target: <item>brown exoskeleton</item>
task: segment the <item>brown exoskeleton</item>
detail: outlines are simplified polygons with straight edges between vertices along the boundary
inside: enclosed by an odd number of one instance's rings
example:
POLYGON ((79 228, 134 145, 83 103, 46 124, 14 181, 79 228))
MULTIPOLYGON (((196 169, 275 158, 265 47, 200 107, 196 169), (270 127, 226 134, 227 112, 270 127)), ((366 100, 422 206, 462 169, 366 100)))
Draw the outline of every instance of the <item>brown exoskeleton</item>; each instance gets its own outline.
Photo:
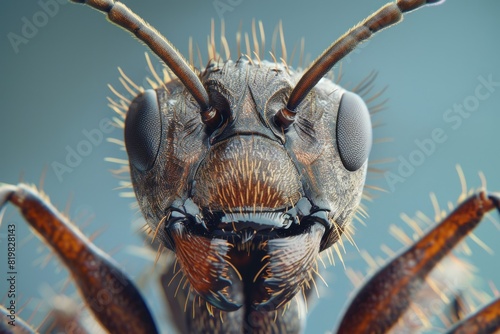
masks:
MULTIPOLYGON (((125 137, 136 194, 146 219, 164 245, 174 251, 191 287, 170 298, 191 300, 196 316, 186 312, 186 321, 177 320, 192 331, 263 331, 290 332, 299 331, 301 324, 297 315, 306 302, 300 292, 314 275, 313 266, 316 255, 334 243, 352 218, 361 196, 371 138, 371 129, 366 107, 360 98, 320 78, 359 42, 378 30, 399 20, 402 13, 424 4, 403 0, 386 7, 336 43, 303 75, 288 72, 283 66, 265 62, 253 63, 244 59, 223 64, 212 64, 200 75, 194 72, 165 40, 141 23, 122 4, 109 1, 87 1, 89 5, 108 12, 111 20, 133 31, 163 59, 179 79, 165 84, 166 88, 145 92, 131 104, 126 121, 125 137)), ((130 282, 108 262, 98 265, 93 257, 80 257, 88 243, 80 245, 77 253, 71 234, 47 231, 65 219, 43 204, 37 193, 22 186, 4 186, 1 193, 5 198, 21 208, 26 217, 48 239, 55 238, 53 244, 72 271, 97 318, 112 332, 134 331, 153 332, 155 326, 144 304, 130 282), (107 307, 95 303, 95 294, 103 290, 112 292, 107 307), (74 263, 75 253, 86 262, 74 263), (98 274, 102 279, 91 280, 98 274)), ((422 257, 417 261, 402 257, 377 275, 355 299, 340 328, 340 332, 384 331, 391 327, 405 309, 411 292, 446 249, 426 248, 424 238, 407 257, 422 257), (421 267, 404 268, 417 262, 421 267)), ((495 196, 482 195, 469 200, 451 216, 451 222, 476 223, 484 212, 498 205, 495 196)), ((440 235, 457 227, 448 220, 435 233, 440 235)), ((437 238, 450 248, 457 241, 443 237, 437 238)), ((460 226, 460 233, 454 234, 457 238, 466 234, 468 228, 460 226)))

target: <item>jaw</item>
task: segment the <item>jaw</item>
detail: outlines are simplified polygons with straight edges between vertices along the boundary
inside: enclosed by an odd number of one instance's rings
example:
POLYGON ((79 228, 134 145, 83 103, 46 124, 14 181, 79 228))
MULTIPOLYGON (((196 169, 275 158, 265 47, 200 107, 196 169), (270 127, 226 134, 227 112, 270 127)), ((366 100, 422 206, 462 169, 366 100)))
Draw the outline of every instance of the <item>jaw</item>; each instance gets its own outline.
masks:
POLYGON ((192 288, 210 304, 223 311, 234 311, 242 307, 255 310, 276 310, 291 300, 312 277, 311 271, 315 263, 326 227, 314 220, 302 219, 310 213, 312 205, 304 196, 300 175, 285 149, 281 144, 264 136, 239 134, 224 139, 214 144, 197 169, 190 199, 186 200, 181 208, 175 209, 178 220, 168 224, 167 231, 174 246, 178 260, 192 288))
POLYGON ((303 185, 303 179, 290 155, 282 144, 263 135, 238 133, 214 143, 197 167, 188 198, 183 200, 181 205, 166 209, 169 220, 166 229, 171 246, 192 289, 207 302, 222 311, 235 311, 243 307, 247 310, 259 311, 275 311, 291 300, 314 276, 313 271, 325 234, 331 230, 329 206, 316 205, 306 196, 303 185))
POLYGON ((278 309, 292 299, 313 277, 312 270, 315 266, 321 240, 326 228, 317 222, 305 222, 296 228, 286 229, 266 229, 258 230, 247 228, 237 230, 215 229, 210 232, 197 229, 185 222, 176 222, 168 228, 175 245, 175 250, 182 269, 193 289, 210 304, 223 311, 234 311, 242 307, 259 311, 272 311, 278 309))

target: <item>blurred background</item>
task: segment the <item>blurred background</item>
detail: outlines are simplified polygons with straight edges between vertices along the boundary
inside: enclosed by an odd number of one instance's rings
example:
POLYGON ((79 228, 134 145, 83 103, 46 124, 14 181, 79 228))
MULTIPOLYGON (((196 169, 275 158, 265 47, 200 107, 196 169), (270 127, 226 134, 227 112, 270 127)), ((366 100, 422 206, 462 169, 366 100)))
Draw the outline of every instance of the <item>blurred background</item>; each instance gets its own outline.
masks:
MULTIPOLYGON (((454 203, 462 191, 455 165, 460 163, 470 187, 478 188, 481 184, 478 171, 485 172, 489 191, 500 191, 500 160, 497 133, 500 122, 499 2, 494 0, 453 0, 441 6, 425 8, 406 16, 404 22, 379 34, 343 61, 343 84, 352 87, 373 71, 378 71, 375 90, 388 87, 381 99, 388 98, 387 109, 376 116, 376 122, 384 124, 375 130, 375 138, 391 138, 390 142, 373 146, 373 159, 393 158, 393 162, 375 166, 386 170, 385 174, 370 176, 369 184, 386 189, 386 192, 374 192, 376 198, 367 204, 369 216, 364 227, 356 222, 355 243, 374 257, 386 257, 379 247, 384 243, 397 250, 403 246, 388 233, 390 224, 405 226, 399 215, 403 212, 413 215, 418 209, 433 218, 435 213, 429 195, 432 191, 445 209, 449 201, 454 203), (425 152, 421 143, 429 143, 436 130, 442 139, 425 152)), ((106 84, 121 89, 117 67, 121 67, 130 78, 142 85, 149 72, 144 56, 146 48, 128 34, 106 22, 103 15, 82 6, 67 4, 63 0, 45 1, 4 1, 0 17, 0 92, 2 107, 0 113, 0 182, 15 183, 21 180, 38 185, 45 169, 44 188, 54 204, 63 210, 70 201, 69 215, 77 220, 88 236, 99 231, 94 243, 112 255, 134 279, 153 265, 137 252, 143 243, 132 222, 140 218, 136 211, 130 208, 133 198, 119 198, 118 181, 108 170, 118 167, 104 161, 105 157, 125 157, 115 145, 102 140, 92 144, 88 154, 64 172, 54 170, 54 166, 66 165, 67 154, 87 139, 85 134, 99 128, 101 122, 115 115, 108 107, 106 97, 112 95, 106 84), (58 6, 47 7, 50 1, 58 6)), ((189 36, 198 44, 205 60, 211 18, 215 19, 217 35, 221 18, 225 21, 227 39, 234 55, 236 51, 235 34, 241 22, 244 31, 251 32, 251 19, 261 20, 266 30, 266 46, 269 51, 273 29, 282 20, 289 56, 302 37, 305 41, 305 52, 312 60, 339 36, 386 2, 377 0, 293 1, 231 0, 166 2, 157 0, 126 0, 126 4, 160 31, 187 57, 189 36)), ((13 208, 9 206, 0 228, 0 301, 5 302, 6 242, 6 225, 16 223, 19 306, 26 305, 20 316, 29 318, 38 302, 60 291, 67 272, 52 261, 42 269, 44 260, 49 252, 37 241, 13 208)), ((336 266, 329 266, 324 276, 329 288, 320 285, 321 297, 316 307, 311 310, 306 333, 323 333, 332 329, 354 288, 338 260, 336 266)), ((486 219, 475 234, 492 249, 491 255, 469 239, 473 263, 477 267, 478 285, 491 294, 490 281, 500 287, 500 232, 497 225, 486 219)), ((364 272, 367 265, 355 246, 347 245, 344 256, 346 266, 364 272)), ((102 134, 106 137, 123 139, 119 129, 102 134)), ((46 312, 48 306, 43 303, 37 313, 46 312)))

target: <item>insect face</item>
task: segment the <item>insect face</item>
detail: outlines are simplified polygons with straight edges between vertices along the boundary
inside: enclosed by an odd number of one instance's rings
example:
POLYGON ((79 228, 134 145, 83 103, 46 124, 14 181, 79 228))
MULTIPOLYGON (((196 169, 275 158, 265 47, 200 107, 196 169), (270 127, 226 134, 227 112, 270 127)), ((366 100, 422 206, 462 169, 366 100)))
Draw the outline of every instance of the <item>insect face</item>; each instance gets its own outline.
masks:
POLYGON ((345 91, 328 80, 321 81, 297 109, 298 118, 286 131, 274 123, 275 114, 286 106, 286 100, 301 75, 286 70, 283 66, 268 62, 255 64, 241 57, 237 62, 212 63, 201 76, 212 106, 222 115, 222 124, 214 129, 208 127, 200 120, 200 108, 178 81, 170 82, 163 88, 147 91, 134 100, 129 110, 125 124, 125 141, 131 164, 132 181, 142 211, 151 227, 168 248, 175 251, 182 267, 194 289, 213 305, 223 310, 232 311, 246 304, 258 309, 266 307, 271 311, 287 302, 314 276, 311 271, 318 253, 336 242, 351 219, 360 201, 366 173, 367 159, 371 144, 371 125, 366 104, 356 95, 345 91), (289 260, 283 261, 283 254, 288 254, 289 260))
MULTIPOLYGON (((398 213, 418 209, 429 214, 433 209, 426 199, 430 191, 438 190, 438 199, 454 199, 460 191, 455 174, 450 172, 457 161, 463 164, 468 179, 474 179, 479 168, 487 174, 489 189, 500 189, 497 179, 498 165, 494 138, 498 101, 498 50, 493 42, 500 31, 496 15, 499 5, 481 0, 473 4, 457 0, 439 8, 422 11, 345 59, 343 84, 357 81, 372 70, 379 70, 381 85, 388 84, 389 107, 383 115, 385 126, 376 130, 379 136, 395 138, 391 145, 374 145, 380 156, 395 158, 395 163, 384 168, 400 178, 391 189, 385 178, 376 184, 390 192, 369 204, 370 221, 356 236, 358 246, 378 255, 380 243, 392 242, 385 225, 399 222, 398 213), (490 94, 474 109, 475 88, 482 84, 480 77, 491 83, 479 91, 490 94), (444 130, 445 140, 424 146, 436 128, 444 130), (456 106, 467 104, 469 111, 456 106)), ((93 141, 89 155, 80 154, 79 144, 88 140, 83 131, 98 129, 104 137, 123 138, 119 130, 109 134, 99 127, 103 118, 112 118, 102 103, 110 92, 104 87, 116 77, 116 66, 120 66, 139 83, 147 70, 142 59, 144 47, 110 26, 98 15, 83 15, 81 7, 66 5, 32 36, 14 53, 8 39, 4 37, 4 74, 0 78, 4 85, 4 118, 0 123, 2 167, 2 182, 17 183, 22 170, 25 180, 36 181, 43 167, 49 165, 44 190, 59 207, 64 207, 69 193, 76 192, 68 215, 79 218, 86 207, 96 217, 92 227, 104 225, 106 229, 94 242, 105 250, 141 242, 129 236, 130 211, 115 193, 102 190, 115 188, 116 182, 109 175, 104 157, 116 156, 116 148, 93 141), (68 147, 79 154, 80 160, 68 160, 68 147), (64 165, 65 169, 53 169, 54 162, 64 165)), ((268 103, 277 105, 261 121, 273 134, 247 135, 260 130, 257 125, 236 141, 225 130, 238 125, 231 113, 246 111, 230 105, 231 97, 214 75, 207 94, 224 117, 220 127, 203 126, 199 105, 183 85, 175 81, 168 84, 168 91, 160 89, 136 100, 136 108, 149 115, 130 135, 136 137, 137 152, 127 143, 132 165, 136 166, 136 183, 148 184, 139 178, 157 167, 168 135, 164 126, 175 128, 166 117, 176 115, 177 133, 185 137, 195 128, 204 133, 199 142, 178 140, 170 153, 171 158, 195 145, 203 154, 196 161, 187 153, 164 169, 150 189, 144 189, 140 204, 158 236, 164 243, 193 255, 197 266, 209 254, 229 254, 243 276, 250 277, 255 271, 245 272, 248 262, 228 244, 254 245, 259 238, 230 227, 222 237, 214 237, 209 245, 204 238, 219 228, 206 224, 209 214, 192 214, 201 208, 221 202, 222 197, 194 196, 201 165, 206 166, 203 180, 212 177, 205 185, 218 184, 217 172, 210 170, 210 163, 227 157, 222 149, 211 157, 208 149, 232 143, 231 147, 250 152, 257 142, 259 149, 284 148, 298 176, 300 192, 309 173, 298 169, 288 136, 299 136, 297 129, 302 113, 286 132, 277 130, 271 116, 284 107, 298 77, 292 74, 289 84, 268 103), (184 109, 160 106, 159 98, 175 102, 172 96, 184 101, 184 109), (176 186, 166 190, 167 182, 170 174, 182 177, 176 186), (173 207, 169 219, 179 218, 166 229, 167 208, 173 207), (168 233, 179 232, 178 242, 184 249, 175 244, 168 233), (150 127, 156 117, 162 126, 150 127), (194 240, 201 250, 192 253, 194 240), (183 169, 190 172, 190 176, 182 176, 183 169), (187 191, 186 180, 193 182, 187 191)), ((268 50, 273 24, 283 18, 288 47, 288 63, 293 45, 301 36, 305 36, 307 53, 315 55, 364 14, 369 13, 385 2, 362 1, 353 5, 349 2, 250 3, 245 1, 224 15, 229 43, 234 47, 233 35, 242 19, 246 25, 253 18, 262 19, 266 26, 268 50)), ((132 0, 126 3, 152 22, 187 55, 186 38, 191 35, 203 46, 209 17, 217 17, 211 2, 196 3, 196 8, 177 8, 156 3, 150 13, 145 2, 136 3, 132 0)), ((320 306, 309 312, 307 332, 320 332, 331 329, 352 288, 343 274, 342 266, 338 266, 325 276, 330 289, 320 289, 320 306)), ((30 296, 40 296, 40 286, 60 281, 42 277, 56 271, 50 266, 40 273, 32 264, 35 242, 24 243, 24 237, 30 234, 21 218, 16 218, 20 272, 18 277, 19 305, 30 296)), ((40 2, 16 3, 14 12, 7 3, 1 13, 5 36, 13 32, 25 38, 25 25, 41 12, 40 2)), ((210 275, 210 285, 196 284, 200 291, 220 283, 222 297, 212 298, 213 304, 240 305, 245 298, 237 295, 238 291, 246 292, 234 270, 226 266, 231 285, 218 272, 219 282, 210 275)), ((484 277, 498 277, 498 270, 493 258, 476 249, 473 260, 484 277)), ((141 273, 131 261, 138 259, 126 249, 113 255, 133 278, 141 273)), ((484 224, 478 235, 490 246, 496 246, 498 232, 492 225, 484 224)), ((347 267, 359 265, 359 252, 347 246, 347 267)), ((332 142, 341 156, 334 159, 338 168, 345 167, 341 141, 335 136, 332 142)), ((36 302, 30 302, 20 317, 31 318, 36 302)), ((10 211, 1 227, 4 236, 10 219, 10 211)), ((256 248, 253 253, 260 260, 268 254, 256 248)), ((253 97, 240 105, 251 104, 261 114, 253 97)), ((245 295, 262 301, 270 295, 245 295)), ((298 235, 291 235, 288 243, 299 243, 298 235)), ((216 189, 204 189, 203 194, 217 195, 216 189)), ((240 207, 222 214, 237 216, 240 207)), ((320 82, 312 93, 318 101, 320 82)), ((279 66, 282 76, 288 78, 286 69, 279 66)), ((166 318, 163 309, 155 320, 166 318)), ((228 264, 227 255, 219 264, 228 264)), ((310 104, 310 99, 304 99, 303 106, 310 104)), ((193 273, 194 280, 201 273, 193 273)))

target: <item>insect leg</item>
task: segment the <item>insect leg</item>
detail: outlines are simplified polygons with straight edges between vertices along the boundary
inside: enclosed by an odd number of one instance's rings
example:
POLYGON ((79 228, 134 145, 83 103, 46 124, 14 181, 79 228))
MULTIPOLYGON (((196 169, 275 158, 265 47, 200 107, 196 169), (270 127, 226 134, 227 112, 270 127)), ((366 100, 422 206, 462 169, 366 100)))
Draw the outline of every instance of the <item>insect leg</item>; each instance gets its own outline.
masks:
POLYGON ((371 333, 374 329, 380 333, 388 331, 406 311, 409 306, 413 296, 424 283, 426 277, 439 261, 469 233, 476 227, 487 212, 495 209, 500 209, 500 195, 481 192, 468 198, 446 218, 407 250, 398 256, 383 268, 363 286, 351 303, 344 316, 338 329, 338 333, 371 333))
POLYGON ((125 276, 112 259, 88 240, 72 223, 50 204, 49 200, 35 189, 24 184, 19 184, 18 186, 6 185, 0 185, 0 209, 7 201, 18 207, 26 220, 37 233, 53 250, 70 271, 77 286, 87 305, 102 325, 111 333, 157 333, 156 327, 149 311, 139 292, 131 281, 125 276))
POLYGON ((496 331, 500 330, 500 298, 498 298, 492 302, 475 313, 456 324, 453 328, 449 330, 448 334, 460 334, 475 333, 482 334, 493 333, 496 331))

